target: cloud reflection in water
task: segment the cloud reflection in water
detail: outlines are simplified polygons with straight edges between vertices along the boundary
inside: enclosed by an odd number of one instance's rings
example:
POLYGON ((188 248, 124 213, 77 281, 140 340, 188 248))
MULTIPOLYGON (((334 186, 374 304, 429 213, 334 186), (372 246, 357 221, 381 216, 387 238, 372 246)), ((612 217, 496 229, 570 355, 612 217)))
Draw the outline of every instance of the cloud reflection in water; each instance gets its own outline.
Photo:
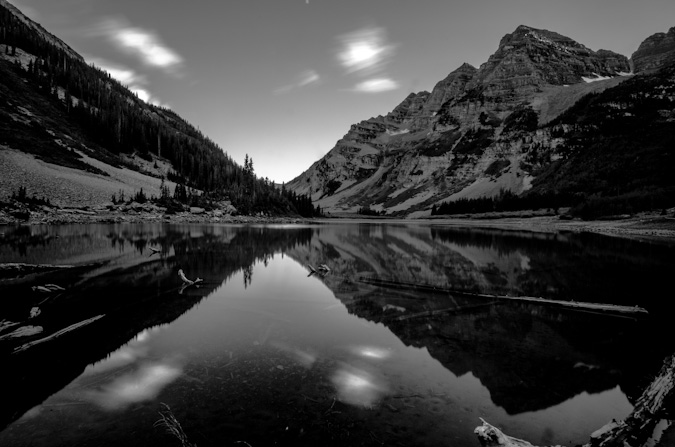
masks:
POLYGON ((166 363, 147 363, 135 371, 117 378, 111 383, 105 386, 99 391, 91 391, 87 396, 92 402, 107 410, 114 410, 121 409, 131 404, 155 398, 161 391, 165 387, 179 377, 183 369, 174 364, 166 363))
POLYGON ((294 360, 307 369, 311 368, 317 359, 316 354, 308 350, 304 350, 284 342, 276 340, 270 343, 274 347, 287 354, 294 360))
POLYGON ((345 403, 356 406, 371 407, 387 392, 387 388, 382 381, 378 379, 373 375, 363 370, 346 366, 337 371, 331 379, 336 388, 338 393, 338 398, 345 403))
POLYGON ((391 353, 389 350, 377 347, 371 346, 356 346, 350 350, 355 354, 359 356, 368 358, 372 359, 383 360, 389 357, 391 353))

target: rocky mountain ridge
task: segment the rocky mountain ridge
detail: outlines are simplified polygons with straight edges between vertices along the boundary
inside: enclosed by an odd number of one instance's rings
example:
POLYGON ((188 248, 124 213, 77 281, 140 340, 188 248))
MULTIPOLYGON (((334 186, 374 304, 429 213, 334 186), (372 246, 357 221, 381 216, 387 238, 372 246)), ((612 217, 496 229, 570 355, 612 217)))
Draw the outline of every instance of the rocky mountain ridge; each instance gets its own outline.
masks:
MULTIPOLYGON (((605 50, 593 51, 569 38, 550 31, 520 25, 514 32, 503 37, 496 52, 478 68, 465 63, 438 83, 431 92, 411 93, 389 114, 362 121, 352 126, 347 134, 324 157, 286 186, 295 192, 310 194, 315 203, 332 213, 353 213, 365 208, 383 213, 414 216, 428 215, 432 206, 443 201, 496 195, 505 190, 519 194, 531 190, 540 170, 562 158, 557 151, 564 143, 559 130, 547 125, 582 98, 615 86, 632 77, 631 62, 624 56, 605 50)), ((651 66, 660 67, 667 63, 670 45, 669 34, 651 36, 651 51, 644 50, 644 43, 635 55, 639 74, 651 66)))
POLYGON ((666 33, 657 33, 649 37, 640 45, 638 49, 632 56, 632 60, 634 68, 637 72, 645 72, 657 70, 668 64, 675 62, 675 27, 673 27, 666 33))

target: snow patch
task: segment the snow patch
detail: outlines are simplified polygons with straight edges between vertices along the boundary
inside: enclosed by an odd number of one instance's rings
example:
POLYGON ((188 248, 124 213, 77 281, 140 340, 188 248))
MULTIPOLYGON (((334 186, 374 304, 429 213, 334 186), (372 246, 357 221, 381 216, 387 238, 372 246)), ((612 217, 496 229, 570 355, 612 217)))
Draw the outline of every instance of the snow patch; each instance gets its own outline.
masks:
POLYGON ((37 57, 29 53, 28 53, 17 47, 15 51, 15 55, 6 54, 6 44, 0 44, 0 58, 5 59, 11 62, 18 61, 21 65, 24 70, 28 70, 29 63, 34 63, 37 57))
POLYGON ((587 83, 589 83, 612 79, 612 77, 610 76, 601 76, 596 73, 592 74, 597 77, 592 78, 588 77, 582 77, 582 80, 587 83))
POLYGON ((408 129, 394 130, 386 129, 386 134, 392 136, 405 134, 410 132, 410 130, 408 129))
POLYGON ((548 45, 552 46, 557 49, 566 53, 570 54, 570 53, 569 49, 565 46, 557 43, 533 31, 529 31, 528 35, 541 42, 548 45))

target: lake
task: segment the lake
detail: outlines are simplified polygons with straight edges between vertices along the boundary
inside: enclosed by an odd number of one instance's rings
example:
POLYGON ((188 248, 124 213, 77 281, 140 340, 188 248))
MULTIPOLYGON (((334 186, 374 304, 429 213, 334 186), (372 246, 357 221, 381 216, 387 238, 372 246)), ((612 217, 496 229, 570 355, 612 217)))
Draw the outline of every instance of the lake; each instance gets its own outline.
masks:
POLYGON ((646 385, 675 348, 666 314, 675 264, 674 247, 587 234, 545 234, 494 230, 453 228, 426 224, 334 223, 317 225, 238 226, 169 224, 29 226, 0 228, 0 263, 50 264, 44 271, 28 272, 17 278, 5 272, 0 275, 0 446, 129 446, 180 445, 182 441, 161 422, 164 417, 187 442, 201 446, 352 445, 478 446, 473 430, 484 419, 511 435, 538 444, 580 444, 607 422, 627 416, 646 385), (620 316, 475 295, 471 293, 641 306, 650 311, 648 316, 620 316), (189 279, 203 278, 198 285, 185 285, 177 274, 180 268, 189 279))

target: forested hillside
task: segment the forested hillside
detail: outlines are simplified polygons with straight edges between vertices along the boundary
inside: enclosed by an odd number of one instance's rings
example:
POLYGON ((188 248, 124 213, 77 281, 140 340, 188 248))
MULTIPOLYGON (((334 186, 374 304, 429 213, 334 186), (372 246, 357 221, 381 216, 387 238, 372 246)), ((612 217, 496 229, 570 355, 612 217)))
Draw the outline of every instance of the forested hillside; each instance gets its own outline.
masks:
POLYGON ((169 109, 148 104, 140 99, 106 72, 87 63, 67 45, 21 14, 0 4, 0 49, 4 54, 0 61, 0 144, 28 153, 48 162, 94 172, 98 170, 82 161, 79 152, 114 166, 122 164, 121 154, 134 154, 151 162, 155 156, 165 159, 174 167, 167 175, 168 179, 197 190, 214 199, 229 199, 240 213, 268 212, 278 214, 289 213, 310 216, 318 212, 308 199, 277 187, 268 179, 255 177, 252 160, 247 159, 246 166, 240 166, 210 139, 169 109), (16 114, 26 105, 41 112, 39 120, 32 114, 16 114))

